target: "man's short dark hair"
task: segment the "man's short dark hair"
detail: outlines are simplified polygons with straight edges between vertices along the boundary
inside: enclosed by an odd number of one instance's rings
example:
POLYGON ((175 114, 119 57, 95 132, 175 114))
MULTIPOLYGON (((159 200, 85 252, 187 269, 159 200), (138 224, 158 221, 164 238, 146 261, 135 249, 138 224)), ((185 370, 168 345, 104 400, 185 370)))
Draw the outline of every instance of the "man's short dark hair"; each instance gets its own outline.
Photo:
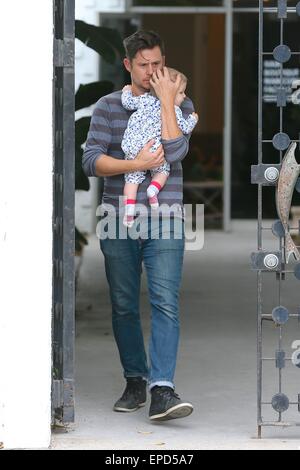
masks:
POLYGON ((157 46, 160 48, 162 55, 165 55, 165 49, 163 41, 157 32, 151 31, 139 30, 130 36, 124 39, 123 43, 125 50, 127 58, 131 61, 136 55, 138 51, 146 49, 152 49, 157 46))

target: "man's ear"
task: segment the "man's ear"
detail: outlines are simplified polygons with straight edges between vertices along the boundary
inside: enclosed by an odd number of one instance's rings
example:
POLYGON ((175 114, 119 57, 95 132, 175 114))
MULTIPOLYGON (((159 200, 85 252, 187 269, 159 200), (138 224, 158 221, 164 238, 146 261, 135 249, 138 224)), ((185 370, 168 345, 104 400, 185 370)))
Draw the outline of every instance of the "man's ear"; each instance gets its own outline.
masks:
POLYGON ((130 61, 126 56, 123 61, 124 66, 129 73, 131 72, 131 63, 130 61))
POLYGON ((164 68, 165 65, 165 56, 162 56, 162 64, 164 68))

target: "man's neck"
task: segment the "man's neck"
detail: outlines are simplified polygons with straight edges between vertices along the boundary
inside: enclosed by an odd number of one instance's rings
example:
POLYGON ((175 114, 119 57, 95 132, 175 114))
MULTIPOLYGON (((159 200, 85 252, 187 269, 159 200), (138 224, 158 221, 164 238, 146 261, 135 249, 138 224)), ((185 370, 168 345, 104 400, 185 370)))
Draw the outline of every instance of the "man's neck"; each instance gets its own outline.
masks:
POLYGON ((139 96, 145 93, 149 92, 149 90, 137 87, 133 82, 132 85, 132 94, 135 96, 139 96))

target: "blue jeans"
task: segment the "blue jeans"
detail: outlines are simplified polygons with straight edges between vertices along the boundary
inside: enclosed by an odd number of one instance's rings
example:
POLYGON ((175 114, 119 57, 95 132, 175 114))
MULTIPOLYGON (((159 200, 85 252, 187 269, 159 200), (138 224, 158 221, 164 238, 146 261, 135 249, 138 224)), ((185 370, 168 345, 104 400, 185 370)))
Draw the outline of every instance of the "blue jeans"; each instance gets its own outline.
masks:
POLYGON ((178 303, 184 253, 184 222, 179 219, 174 227, 174 220, 171 218, 171 227, 169 239, 162 239, 162 221, 151 222, 148 218, 149 225, 138 239, 120 239, 118 229, 116 239, 108 239, 100 240, 101 250, 105 259, 105 269, 110 291, 113 330, 125 376, 130 377, 142 376, 148 380, 150 389, 156 385, 162 385, 174 387, 174 380, 179 338, 179 307, 178 303), (140 318, 139 302, 142 267, 142 261, 146 270, 151 311, 151 332, 149 348, 149 367, 148 367, 140 318), (151 231, 157 235, 158 239, 151 239, 151 231))

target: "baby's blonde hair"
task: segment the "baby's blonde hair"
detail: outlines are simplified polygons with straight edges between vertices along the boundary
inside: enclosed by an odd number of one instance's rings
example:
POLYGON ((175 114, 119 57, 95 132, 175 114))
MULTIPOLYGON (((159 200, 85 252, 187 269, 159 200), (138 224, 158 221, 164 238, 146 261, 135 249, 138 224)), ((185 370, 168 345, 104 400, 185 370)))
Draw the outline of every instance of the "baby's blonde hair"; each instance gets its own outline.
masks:
POLYGON ((168 71, 170 75, 171 80, 175 82, 177 78, 177 75, 180 75, 181 79, 181 80, 183 83, 187 83, 187 77, 181 72, 173 68, 167 67, 168 71))
MULTIPOLYGON (((187 84, 187 77, 181 72, 173 68, 169 67, 167 67, 170 77, 173 82, 175 82, 177 78, 177 75, 180 75, 181 79, 181 83, 183 83, 187 84)), ((150 86, 150 91, 151 95, 157 97, 155 91, 151 85, 150 86)))

